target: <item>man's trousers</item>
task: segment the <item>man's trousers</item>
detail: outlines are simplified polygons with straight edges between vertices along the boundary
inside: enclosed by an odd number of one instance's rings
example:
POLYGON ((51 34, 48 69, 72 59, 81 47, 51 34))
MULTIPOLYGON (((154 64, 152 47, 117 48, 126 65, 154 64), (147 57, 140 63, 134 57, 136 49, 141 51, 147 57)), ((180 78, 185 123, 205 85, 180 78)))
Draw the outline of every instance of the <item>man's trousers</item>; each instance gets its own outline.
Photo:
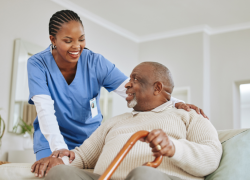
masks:
MULTIPOLYGON (((52 168, 46 177, 45 180, 97 180, 101 176, 100 175, 89 172, 83 169, 80 169, 75 167, 64 165, 59 165, 52 168)), ((145 166, 141 166, 136 168, 129 173, 125 179, 126 180, 182 180, 178 178, 173 176, 170 176, 154 168, 145 166)), ((112 179, 113 178, 109 179, 112 180, 112 179)))

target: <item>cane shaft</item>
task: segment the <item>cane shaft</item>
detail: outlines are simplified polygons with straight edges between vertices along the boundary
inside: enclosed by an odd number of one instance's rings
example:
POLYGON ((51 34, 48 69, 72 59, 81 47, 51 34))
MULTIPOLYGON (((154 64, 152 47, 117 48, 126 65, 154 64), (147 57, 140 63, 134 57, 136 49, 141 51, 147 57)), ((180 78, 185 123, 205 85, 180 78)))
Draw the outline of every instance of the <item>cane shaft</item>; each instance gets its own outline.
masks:
MULTIPOLYGON (((118 167, 127 154, 137 141, 141 138, 145 137, 150 133, 147 131, 139 131, 137 132, 131 136, 131 137, 123 147, 121 150, 111 163, 106 170, 98 180, 109 180, 112 175, 118 167)), ((154 158, 156 159, 152 162, 145 163, 144 165, 156 168, 157 167, 159 166, 162 161, 162 156, 156 158, 154 158)))

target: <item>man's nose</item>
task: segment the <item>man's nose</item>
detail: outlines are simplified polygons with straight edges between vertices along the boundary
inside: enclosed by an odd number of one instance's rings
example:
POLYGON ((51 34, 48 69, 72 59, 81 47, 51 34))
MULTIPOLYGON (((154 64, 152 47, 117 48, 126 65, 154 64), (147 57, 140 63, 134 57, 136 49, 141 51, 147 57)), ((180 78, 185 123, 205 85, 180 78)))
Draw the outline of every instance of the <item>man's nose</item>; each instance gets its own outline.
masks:
POLYGON ((132 87, 132 83, 130 82, 129 82, 125 84, 125 88, 127 88, 127 89, 132 87))

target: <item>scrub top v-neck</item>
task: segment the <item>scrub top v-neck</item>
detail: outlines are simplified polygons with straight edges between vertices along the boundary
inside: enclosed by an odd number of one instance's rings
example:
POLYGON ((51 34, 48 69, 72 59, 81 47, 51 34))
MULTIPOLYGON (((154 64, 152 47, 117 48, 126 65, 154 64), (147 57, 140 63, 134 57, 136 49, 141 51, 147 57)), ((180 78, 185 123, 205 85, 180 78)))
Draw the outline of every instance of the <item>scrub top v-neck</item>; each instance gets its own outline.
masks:
MULTIPOLYGON (((87 49, 83 50, 77 63, 77 68, 75 76, 72 82, 68 84, 56 63, 50 51, 50 46, 47 49, 31 57, 28 61, 27 67, 28 71, 28 78, 30 94, 29 97, 29 103, 34 104, 31 98, 36 95, 50 95, 54 103, 55 115, 57 119, 60 131, 69 149, 72 149, 82 144, 100 125, 102 120, 102 116, 99 103, 101 87, 105 87, 109 92, 118 88, 127 78, 115 65, 110 62, 101 55, 93 52, 87 49), (98 114, 92 118, 90 106, 90 100, 96 97, 97 108, 98 114)), ((43 149, 50 148, 48 142, 42 134, 39 126, 38 117, 35 118, 34 125, 34 151, 35 153, 43 149)))
POLYGON ((53 62, 56 64, 57 68, 56 72, 59 74, 61 74, 61 76, 64 80, 64 81, 69 87, 72 83, 73 85, 74 80, 75 81, 77 81, 78 77, 77 79, 78 70, 77 72, 78 66, 79 63, 77 61, 77 64, 76 73, 74 78, 70 83, 69 85, 68 83, 63 75, 60 70, 58 66, 55 61, 53 62), (75 79, 76 79, 77 80, 75 80, 75 79))

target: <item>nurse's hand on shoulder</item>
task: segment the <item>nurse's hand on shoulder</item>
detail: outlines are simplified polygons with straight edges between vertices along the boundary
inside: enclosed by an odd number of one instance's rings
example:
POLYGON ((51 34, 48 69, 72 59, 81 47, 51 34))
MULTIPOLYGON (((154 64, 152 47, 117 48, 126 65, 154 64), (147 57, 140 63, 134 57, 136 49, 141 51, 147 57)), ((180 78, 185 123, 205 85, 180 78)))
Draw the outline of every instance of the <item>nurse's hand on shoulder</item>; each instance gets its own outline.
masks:
POLYGON ((53 153, 49 156, 52 157, 60 158, 60 159, 65 156, 69 157, 69 163, 71 163, 75 158, 75 153, 72 151, 65 149, 59 149, 61 150, 53 151, 53 153))
POLYGON ((205 114, 202 109, 201 109, 196 106, 191 104, 187 104, 180 102, 178 103, 176 103, 175 106, 177 109, 183 109, 187 111, 190 111, 190 108, 195 110, 198 114, 200 114, 205 118, 209 119, 205 114))
POLYGON ((35 173, 35 176, 40 178, 44 177, 44 175, 46 176, 48 172, 49 172, 52 167, 62 164, 64 164, 64 161, 63 163, 62 159, 57 158, 53 157, 47 157, 42 159, 38 161, 37 161, 33 164, 31 168, 31 172, 35 173))

